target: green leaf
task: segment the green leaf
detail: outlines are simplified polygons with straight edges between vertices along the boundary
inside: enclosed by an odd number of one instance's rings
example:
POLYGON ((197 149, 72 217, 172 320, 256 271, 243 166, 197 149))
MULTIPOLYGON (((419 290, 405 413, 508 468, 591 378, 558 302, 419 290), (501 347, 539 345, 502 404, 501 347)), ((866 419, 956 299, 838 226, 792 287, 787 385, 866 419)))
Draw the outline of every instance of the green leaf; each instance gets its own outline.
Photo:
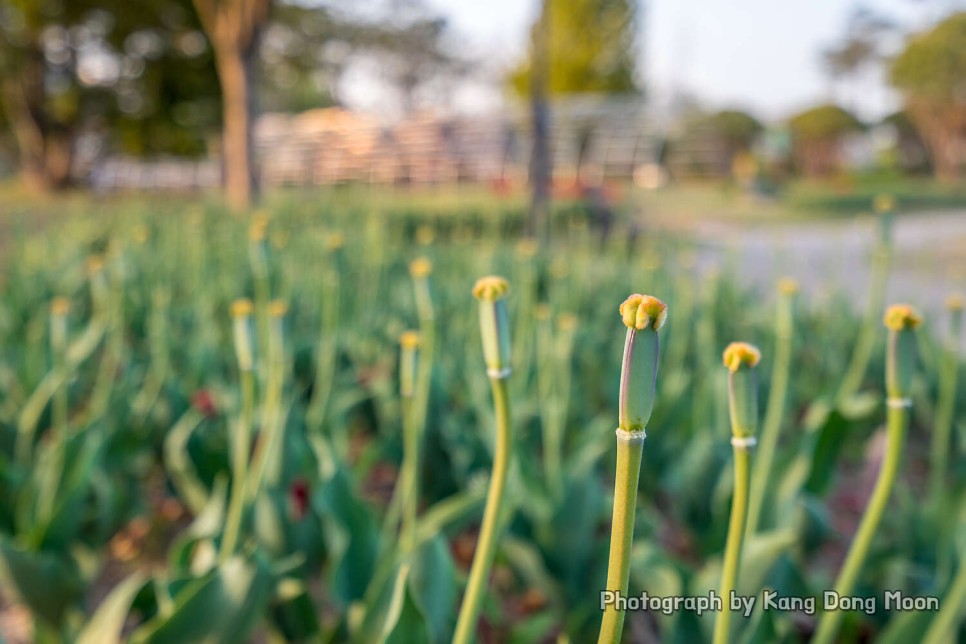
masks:
POLYGON ((85 626, 78 636, 75 644, 120 644, 122 631, 133 601, 147 579, 143 573, 136 571, 115 587, 102 602, 91 619, 85 626))
POLYGON ((206 642, 227 644, 245 641, 252 630, 262 617, 271 597, 274 584, 267 567, 262 562, 235 557, 206 575, 188 584, 179 590, 174 599, 174 611, 169 615, 159 615, 137 630, 130 640, 141 644, 181 644, 185 642, 206 642))
POLYGON ((814 494, 820 495, 827 489, 835 471, 839 454, 847 436, 852 423, 837 410, 830 413, 823 424, 818 430, 818 435, 811 461, 811 469, 804 488, 814 494))
POLYGON ((407 584, 404 592, 401 608, 392 631, 384 641, 388 644, 408 644, 416 642, 433 642, 431 631, 422 613, 417 604, 412 592, 407 584))
POLYGON ((926 632, 935 613, 927 611, 901 611, 896 612, 883 631, 876 638, 877 644, 905 644, 909 642, 921 641, 922 636, 926 632))
POLYGON ((17 600, 27 605, 32 613, 54 628, 60 625, 68 608, 81 600, 83 595, 83 584, 73 563, 64 555, 46 552, 29 552, 15 545, 8 537, 0 536, 0 580, 5 589, 9 589, 17 600))
POLYGON ((275 601, 271 610, 272 620, 275 626, 284 637, 286 641, 304 641, 319 633, 321 629, 317 615, 317 610, 311 597, 304 583, 300 579, 288 578, 280 581, 277 588, 275 601))
POLYGON ((208 492, 204 485, 198 477, 195 467, 191 460, 188 448, 188 443, 194 430, 198 427, 203 419, 200 413, 190 407, 169 432, 164 441, 164 464, 173 484, 179 495, 193 514, 200 514, 208 502, 208 492))
POLYGON ((438 536, 424 545, 415 553, 413 569, 409 577, 408 588, 413 601, 426 623, 431 642, 445 642, 450 632, 450 618, 454 614, 457 595, 456 573, 454 564, 445 540, 438 536))

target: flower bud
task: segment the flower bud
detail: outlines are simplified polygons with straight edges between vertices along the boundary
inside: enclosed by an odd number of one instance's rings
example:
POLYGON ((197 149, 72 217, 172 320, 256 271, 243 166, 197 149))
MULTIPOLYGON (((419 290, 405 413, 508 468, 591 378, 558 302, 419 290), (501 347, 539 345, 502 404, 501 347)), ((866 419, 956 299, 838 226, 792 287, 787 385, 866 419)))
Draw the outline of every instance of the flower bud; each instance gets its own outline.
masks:
POLYGON ((914 330, 922 324, 922 316, 910 305, 893 305, 886 311, 883 322, 888 329, 886 364, 886 386, 887 394, 890 399, 904 399, 910 395, 916 357, 916 339, 914 330))
POLYGON ((252 302, 247 299, 240 299, 233 302, 231 306, 231 315, 233 319, 233 332, 236 355, 240 371, 251 371, 253 367, 253 360, 251 318, 253 310, 252 302))
POLYGON ((649 295, 634 294, 628 297, 619 308, 621 318, 627 328, 623 354, 619 401, 619 428, 625 432, 643 431, 651 416, 654 403, 659 352, 659 336, 657 332, 666 321, 667 307, 661 300, 649 295))
POLYGON ((473 294, 480 302, 480 319, 484 358, 488 371, 492 374, 503 372, 510 368, 510 327, 506 298, 509 288, 508 282, 503 277, 489 276, 479 279, 473 289, 473 294))
POLYGON ((760 361, 761 353, 754 345, 742 342, 732 342, 723 352, 723 362, 729 371, 729 408, 733 436, 740 438, 746 438, 754 435, 757 429, 758 419, 758 381, 757 366, 760 361))

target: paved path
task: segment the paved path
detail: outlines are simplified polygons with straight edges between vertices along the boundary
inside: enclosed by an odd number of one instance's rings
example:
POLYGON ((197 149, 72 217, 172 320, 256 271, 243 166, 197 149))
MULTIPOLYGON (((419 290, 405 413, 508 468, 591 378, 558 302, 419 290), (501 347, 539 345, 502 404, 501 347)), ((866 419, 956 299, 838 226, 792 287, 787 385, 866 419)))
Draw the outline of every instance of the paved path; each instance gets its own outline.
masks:
MULTIPOLYGON (((839 221, 829 221, 760 223, 713 221, 697 222, 688 228, 700 247, 699 262, 702 266, 733 267, 744 280, 767 293, 772 291, 775 280, 784 275, 796 278, 810 297, 822 298, 839 289, 845 292, 858 308, 863 308, 870 267, 869 259, 878 235, 876 218, 870 216, 839 221)), ((928 315, 940 312, 946 296, 952 292, 966 293, 966 211, 923 213, 896 217, 893 235, 895 249, 888 289, 888 302, 907 301, 921 307, 928 315)))

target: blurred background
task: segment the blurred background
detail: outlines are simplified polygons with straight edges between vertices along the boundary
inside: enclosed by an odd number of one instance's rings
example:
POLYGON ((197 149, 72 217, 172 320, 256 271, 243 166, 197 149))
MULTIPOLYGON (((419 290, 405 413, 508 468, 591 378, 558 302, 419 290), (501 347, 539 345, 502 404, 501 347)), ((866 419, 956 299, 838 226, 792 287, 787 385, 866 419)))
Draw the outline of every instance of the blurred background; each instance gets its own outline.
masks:
MULTIPOLYGON (((727 392, 720 351, 733 339, 762 347, 762 411, 773 437, 773 466, 757 473, 759 521, 750 530, 743 590, 817 596, 834 581, 884 456, 882 309, 906 300, 925 312, 908 450, 896 493, 856 592, 881 597, 885 589, 944 598, 943 641, 966 641, 966 421, 962 407, 962 293, 966 287, 966 3, 952 0, 824 0, 820 2, 625 0, 0 0, 0 642, 449 641, 475 542, 493 448, 493 415, 470 288, 478 276, 497 272, 510 279, 513 334, 512 418, 518 455, 508 494, 512 501, 478 632, 482 642, 584 642, 595 637, 607 559, 621 343, 617 306, 630 292, 654 293, 670 305, 655 409, 641 477, 631 589, 659 595, 702 594, 717 586, 731 495, 727 392), (400 556, 399 490, 416 479, 416 558, 400 556), (257 481, 251 482, 251 443, 269 454, 257 481), (406 329, 419 330, 418 357, 398 343, 406 329), (415 462, 401 439, 410 429, 421 436, 415 462)), ((908 642, 933 626, 930 612, 850 613, 839 642, 908 642)), ((708 639, 714 616, 643 611, 628 618, 627 642, 690 642, 708 639)), ((759 612, 738 627, 743 642, 808 641, 816 615, 759 612)))
MULTIPOLYGON (((84 190, 101 196, 159 191, 197 197, 222 189, 235 210, 256 204, 259 194, 295 189, 366 187, 385 194, 473 194, 529 201, 528 234, 538 235, 550 199, 582 199, 605 218, 619 210, 654 228, 683 227, 713 239, 728 232, 710 224, 802 218, 828 220, 867 212, 874 194, 889 192, 908 210, 949 211, 966 203, 960 183, 964 166, 963 53, 959 43, 966 21, 951 1, 830 2, 787 9, 749 0, 724 10, 711 3, 600 1, 469 4, 445 0, 337 2, 233 2, 7 0, 0 21, 0 167, 4 196, 84 190)), ((945 218, 911 246, 910 253, 933 249, 940 262, 961 261, 962 219, 945 218)), ((829 265, 847 261, 855 246, 836 242, 853 234, 851 228, 821 226, 815 234, 831 237, 829 265)), ((752 248, 752 276, 770 265, 752 248)))

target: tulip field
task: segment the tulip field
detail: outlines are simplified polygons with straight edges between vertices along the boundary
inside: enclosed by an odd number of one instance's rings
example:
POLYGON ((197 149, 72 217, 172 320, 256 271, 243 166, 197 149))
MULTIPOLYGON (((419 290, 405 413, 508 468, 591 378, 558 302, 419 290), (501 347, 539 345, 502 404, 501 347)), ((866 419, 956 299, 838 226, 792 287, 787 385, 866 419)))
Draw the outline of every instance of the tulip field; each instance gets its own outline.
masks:
POLYGON ((622 216, 605 235, 579 203, 554 207, 549 243, 525 237, 526 209, 515 201, 425 208, 404 199, 367 203, 333 196, 283 195, 248 216, 182 198, 24 204, 0 213, 0 642, 138 642, 515 643, 574 642, 966 642, 966 378, 960 377, 963 301, 954 291, 938 314, 916 301, 890 302, 893 204, 882 198, 864 300, 847 297, 834 283, 807 290, 779 273, 762 289, 743 284, 725 262, 711 270, 695 261, 696 245, 685 236, 653 232, 622 216), (752 605, 716 608, 712 598, 728 589, 752 605), (608 606, 617 591, 640 605, 608 606))

